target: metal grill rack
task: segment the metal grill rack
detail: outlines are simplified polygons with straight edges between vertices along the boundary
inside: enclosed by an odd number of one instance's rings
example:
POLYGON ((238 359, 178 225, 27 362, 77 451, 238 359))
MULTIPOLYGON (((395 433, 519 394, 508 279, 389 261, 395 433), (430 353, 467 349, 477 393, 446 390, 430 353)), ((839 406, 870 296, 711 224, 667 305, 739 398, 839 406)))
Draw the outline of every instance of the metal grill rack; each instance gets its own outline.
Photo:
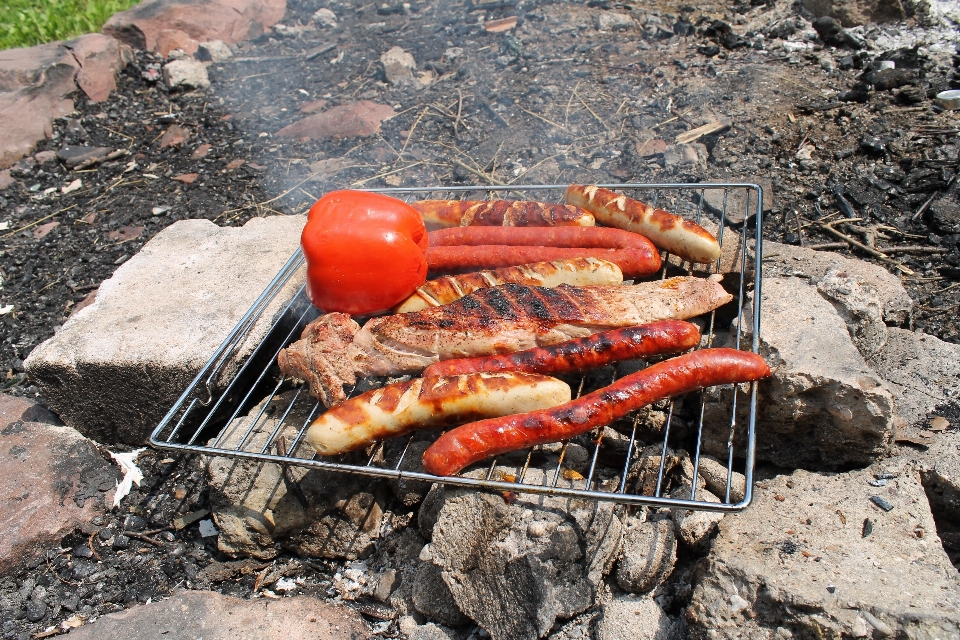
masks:
MULTIPOLYGON (((303 385, 284 379, 275 364, 278 351, 298 338, 304 326, 320 314, 305 297, 303 285, 273 320, 269 332, 230 380, 221 381, 222 371, 265 310, 290 283, 304 282, 304 255, 298 250, 270 283, 155 429, 149 442, 157 448, 410 481, 423 481, 504 492, 544 494, 627 504, 733 512, 748 507, 752 497, 757 396, 756 385, 727 385, 684 396, 684 409, 692 418, 680 427, 673 400, 663 409, 667 415, 660 438, 646 447, 659 446, 660 453, 655 482, 642 483, 627 480, 643 442, 638 439, 638 420, 618 426, 620 462, 611 462, 603 429, 579 441, 581 473, 569 470, 570 442, 544 446, 488 461, 452 477, 438 477, 411 469, 411 446, 423 433, 379 443, 370 451, 325 458, 315 455, 304 439, 308 426, 324 410, 303 385), (726 488, 718 503, 698 498, 697 480, 703 442, 706 403, 724 399, 726 438, 726 488), (676 441, 678 431, 685 433, 694 469, 689 494, 666 496, 665 467, 672 435, 676 441), (743 500, 730 500, 734 470, 744 474, 746 482, 743 500)), ((749 349, 758 351, 761 273, 756 257, 761 255, 761 186, 743 183, 706 184, 613 184, 601 185, 702 224, 716 234, 725 252, 716 264, 695 266, 663 253, 664 267, 659 277, 670 275, 718 273, 724 259, 740 274, 736 299, 741 317, 751 322, 749 349), (742 309, 751 286, 754 293, 751 309, 742 309), (751 253, 747 239, 753 234, 756 249, 751 253)), ((530 185, 376 189, 404 200, 517 198, 561 203, 566 185, 530 185)), ((715 310, 702 320, 705 347, 713 344, 721 327, 715 310)), ((743 345, 743 322, 736 322, 734 345, 743 345)), ((589 374, 573 384, 577 396, 583 391, 589 374)), ((354 394, 373 387, 369 381, 359 382, 354 394)))

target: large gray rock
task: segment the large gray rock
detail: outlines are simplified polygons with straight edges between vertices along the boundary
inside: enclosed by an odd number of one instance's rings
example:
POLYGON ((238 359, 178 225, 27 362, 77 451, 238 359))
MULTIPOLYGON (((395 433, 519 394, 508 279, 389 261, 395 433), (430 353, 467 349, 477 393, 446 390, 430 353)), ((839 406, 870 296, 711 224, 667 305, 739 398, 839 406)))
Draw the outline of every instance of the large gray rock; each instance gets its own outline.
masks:
MULTIPOLYGON (((67 424, 99 442, 143 443, 160 420, 297 247, 305 218, 300 216, 254 218, 241 228, 219 227, 207 220, 188 220, 175 223, 157 235, 101 285, 94 302, 71 317, 54 337, 37 347, 25 361, 26 370, 41 389, 48 402, 67 424)), ((220 375, 225 380, 236 371, 236 363, 247 356, 266 333, 275 314, 300 285, 295 277, 270 305, 220 375)), ((213 387, 221 388, 221 380, 216 380, 213 387)))
POLYGON ((954 638, 960 636, 960 578, 941 547, 916 467, 908 465, 896 468, 880 462, 872 468, 834 476, 800 471, 758 483, 751 508, 725 518, 706 562, 699 568, 687 616, 692 638, 859 638, 954 638), (885 488, 869 485, 875 473, 899 473, 885 488), (893 509, 885 512, 870 497, 882 497, 893 509), (793 635, 778 635, 781 627, 793 635))
POLYGON ((869 361, 870 366, 881 376, 894 398, 894 410, 901 429, 922 419, 938 405, 957 399, 960 395, 960 346, 942 341, 922 332, 915 332, 897 328, 889 328, 887 344, 883 350, 873 356, 869 361))
POLYGON ((920 473, 932 510, 936 516, 960 525, 960 453, 960 432, 954 429, 939 436, 930 448, 920 456, 920 473))
POLYGON ((648 597, 637 598, 628 596, 621 596, 604 605, 602 611, 602 615, 596 627, 596 640, 670 640, 677 637, 676 626, 666 614, 652 598, 648 597))
MULTIPOLYGON (((442 569, 442 576, 460 610, 489 632, 494 640, 533 640, 547 634, 557 619, 570 618, 594 605, 602 578, 610 567, 620 545, 622 525, 611 504, 522 494, 510 505, 503 496, 447 487, 444 492, 444 503, 432 532, 431 561, 442 569)), ((539 469, 528 469, 524 482, 543 483, 552 481, 552 474, 539 469)), ((580 481, 560 480, 570 486, 580 481)))
MULTIPOLYGON (((774 372, 772 377, 759 383, 757 418, 757 458, 790 468, 830 469, 869 464, 888 450, 893 434, 892 397, 852 343, 846 324, 833 306, 818 293, 817 289, 798 278, 767 278, 763 287, 760 351, 774 372)), ((726 458, 731 391, 725 388, 707 395, 704 448, 707 452, 726 458)), ((752 293, 742 316, 744 339, 748 345, 752 337, 752 293)), ((738 429, 737 451, 745 451, 744 429, 738 429)), ((745 413, 748 403, 744 400, 737 405, 742 415, 738 424, 745 424, 745 413)))
POLYGON ((816 284, 818 292, 827 300, 831 302, 846 325, 854 344, 864 357, 868 358, 879 352, 887 342, 888 333, 883 314, 883 303, 873 287, 848 274, 838 267, 831 267, 816 284))
POLYGON ((33 403, 23 399, 0 394, 0 491, 0 572, 5 574, 18 564, 32 559, 43 549, 58 545, 63 536, 109 510, 118 475, 116 466, 102 456, 95 445, 71 428, 49 424, 55 417, 33 403))
POLYGON ((208 591, 185 591, 165 600, 131 608, 104 616, 67 634, 70 640, 130 640, 164 640, 202 638, 206 640, 234 640, 238 638, 256 638, 264 640, 364 640, 371 635, 359 613, 343 605, 329 604, 315 598, 302 596, 272 600, 263 598, 243 600, 208 591))
MULTIPOLYGON (((228 555, 271 559, 283 548, 306 557, 344 558, 351 560, 368 556, 374 549, 374 541, 379 539, 384 513, 385 490, 382 484, 364 478, 294 466, 289 468, 307 500, 308 507, 304 509, 286 485, 279 465, 217 456, 207 458, 205 466, 210 493, 210 507, 219 531, 218 548, 228 555)), ((225 430, 218 446, 233 449, 246 434, 245 449, 260 451, 273 431, 293 442, 299 429, 309 418, 314 403, 299 403, 287 414, 287 408, 295 392, 287 392, 274 398, 273 405, 264 409, 263 403, 252 408, 248 414, 233 421, 225 430), (262 413, 263 417, 250 428, 251 424, 262 413), (278 430, 278 422, 281 417, 286 418, 278 430)), ((309 446, 301 446, 296 453, 299 458, 312 458, 313 452, 309 446)))
POLYGON ((913 302, 898 277, 881 267, 865 261, 846 257, 833 252, 819 251, 764 240, 763 247, 763 278, 790 276, 801 278, 816 286, 831 269, 845 277, 852 279, 861 286, 869 286, 879 298, 885 322, 892 325, 906 325, 912 316, 913 302))

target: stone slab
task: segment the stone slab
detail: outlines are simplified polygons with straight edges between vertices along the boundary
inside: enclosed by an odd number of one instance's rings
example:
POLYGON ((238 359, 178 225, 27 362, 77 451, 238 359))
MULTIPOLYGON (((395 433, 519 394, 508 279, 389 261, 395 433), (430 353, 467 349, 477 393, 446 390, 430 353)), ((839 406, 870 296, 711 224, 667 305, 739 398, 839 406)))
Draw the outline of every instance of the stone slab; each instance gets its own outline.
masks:
MULTIPOLYGON (((241 228, 219 227, 206 220, 182 220, 161 231, 99 287, 95 302, 72 316, 55 336, 37 347, 25 361, 25 368, 51 406, 67 424, 97 441, 142 444, 185 388, 296 249, 305 218, 300 216, 254 218, 241 228)), ((213 385, 215 389, 236 370, 236 361, 247 356, 266 333, 274 317, 303 281, 294 277, 263 314, 213 385)))
POLYGON ((162 31, 173 30, 182 32, 197 42, 220 40, 228 44, 234 44, 247 39, 257 37, 283 17, 286 9, 286 0, 213 0, 202 2, 187 0, 146 0, 131 9, 114 14, 104 25, 103 32, 135 48, 159 52, 158 44, 162 44, 162 31))
POLYGON ((960 526, 960 434, 955 425, 950 431, 938 435, 932 445, 925 451, 918 454, 921 477, 935 517, 947 520, 960 526))
POLYGON ((25 560, 29 560, 45 548, 59 544, 60 539, 74 529, 106 511, 119 475, 114 464, 104 459, 95 445, 71 428, 52 424, 57 418, 41 407, 27 400, 0 394, 0 530, 0 573, 4 573, 25 560))
POLYGON ((186 591, 162 601, 134 607, 102 617, 92 623, 71 631, 65 636, 73 640, 184 640, 201 638, 205 640, 235 640, 239 638, 255 638, 262 640, 363 640, 371 636, 359 613, 345 606, 328 604, 316 598, 301 596, 273 600, 264 598, 243 600, 208 591, 186 591))
POLYGON ((911 317, 913 308, 913 302, 897 276, 881 267, 865 261, 846 257, 833 252, 819 251, 764 240, 763 247, 763 278, 790 276, 802 278, 815 285, 822 280, 831 268, 845 274, 859 283, 873 288, 881 301, 884 322, 894 325, 907 325, 911 317))
MULTIPOLYGON (((893 400, 877 373, 871 369, 854 345, 845 323, 831 303, 821 296, 817 289, 799 278, 764 278, 763 289, 760 352, 773 370, 773 377, 758 383, 757 438, 757 458, 788 468, 839 469, 868 464, 888 451, 893 435, 893 400)), ((729 433, 730 389, 709 391, 705 414, 704 450, 725 460, 729 433)), ((752 292, 742 317, 744 345, 752 339, 752 292)), ((745 424, 748 401, 741 395, 739 425, 745 424)), ((736 444, 738 453, 745 450, 744 431, 741 427, 736 444)))
POLYGON ((885 348, 868 361, 872 368, 881 376, 894 398, 894 411, 901 428, 911 425, 927 416, 938 405, 960 398, 960 345, 945 342, 924 333, 890 327, 887 331, 887 340, 885 348))
POLYGON ((941 546, 916 466, 897 466, 894 459, 860 471, 833 475, 799 471, 757 483, 752 506, 745 511, 727 516, 720 524, 720 532, 706 561, 698 570, 687 618, 693 639, 804 637, 832 638, 954 638, 960 636, 960 577, 941 546), (884 488, 869 485, 875 474, 889 472, 897 474, 884 488), (887 501, 893 509, 885 512, 870 499, 875 495, 887 501), (785 628, 791 635, 781 635, 778 628, 785 628))

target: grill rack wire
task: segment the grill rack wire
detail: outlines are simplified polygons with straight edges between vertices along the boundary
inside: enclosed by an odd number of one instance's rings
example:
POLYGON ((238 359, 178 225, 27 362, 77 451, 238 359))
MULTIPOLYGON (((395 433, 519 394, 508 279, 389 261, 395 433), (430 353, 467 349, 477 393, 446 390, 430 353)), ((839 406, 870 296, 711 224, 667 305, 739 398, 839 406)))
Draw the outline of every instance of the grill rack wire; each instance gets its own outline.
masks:
MULTIPOLYGON (((307 300, 302 285, 273 321, 266 338, 257 345, 232 378, 218 385, 218 376, 264 312, 294 278, 303 279, 304 257, 298 248, 249 309, 153 431, 149 444, 158 449, 235 458, 409 481, 419 481, 503 492, 541 494, 633 505, 727 512, 743 511, 752 501, 757 398, 757 384, 716 386, 714 396, 731 393, 725 491, 719 503, 696 498, 704 428, 705 394, 700 394, 694 451, 690 457, 694 467, 689 498, 663 497, 665 469, 675 402, 669 401, 654 495, 631 492, 626 479, 638 448, 638 420, 634 419, 620 475, 601 484, 598 464, 603 428, 593 431, 588 473, 571 482, 560 483, 567 444, 563 442, 553 473, 532 474, 542 482, 524 482, 535 449, 529 449, 519 473, 497 473, 498 459, 488 462, 486 473, 441 477, 400 468, 416 435, 409 435, 395 463, 384 458, 384 441, 374 445, 365 462, 342 455, 324 459, 314 454, 303 440, 310 422, 322 412, 322 406, 308 395, 305 384, 288 390, 293 397, 263 437, 254 437, 255 426, 267 426, 267 408, 281 397, 281 389, 291 384, 277 370, 276 359, 279 350, 298 338, 304 326, 320 314, 307 300), (746 476, 743 500, 731 502, 733 472, 739 470, 746 476), (736 438, 739 418, 746 421, 746 433, 736 438), (737 410, 738 402, 749 402, 746 416, 737 410), (291 414, 298 416, 297 423, 284 424, 291 414), (742 453, 735 450, 735 439, 744 444, 742 453), (288 432, 293 441, 286 441, 280 432, 288 432)), ((704 224, 710 212, 722 247, 725 229, 734 229, 739 237, 738 318, 735 345, 742 345, 743 308, 748 279, 752 274, 753 300, 750 350, 757 352, 759 346, 761 270, 757 256, 762 256, 762 188, 754 183, 705 183, 607 184, 599 186, 618 190, 647 203, 704 224), (754 226, 753 270, 749 270, 748 247, 749 227, 754 226), (711 190, 722 193, 722 206, 716 206, 719 194, 710 201, 704 195, 711 190), (742 222, 730 223, 740 215, 742 207, 742 222)), ((476 186, 370 189, 404 199, 485 199, 505 193, 524 199, 561 203, 566 185, 476 186)), ((706 318, 706 347, 714 344, 716 310, 706 318)), ((664 266, 657 278, 666 278, 670 255, 662 253, 664 266)), ((690 264, 674 260, 684 272, 691 273, 690 264)), ((719 272, 721 259, 709 266, 709 273, 719 272)), ((582 392, 585 377, 581 377, 577 396, 582 392)))

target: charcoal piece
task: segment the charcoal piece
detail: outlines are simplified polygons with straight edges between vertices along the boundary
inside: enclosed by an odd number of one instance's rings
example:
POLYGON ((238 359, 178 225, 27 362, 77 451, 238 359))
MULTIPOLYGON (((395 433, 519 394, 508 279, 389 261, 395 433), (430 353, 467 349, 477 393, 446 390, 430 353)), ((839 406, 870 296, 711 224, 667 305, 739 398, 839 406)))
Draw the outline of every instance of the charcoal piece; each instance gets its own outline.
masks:
POLYGON ((749 43, 746 39, 732 32, 728 32, 720 35, 719 40, 720 44, 725 48, 729 50, 733 50, 739 48, 747 47, 749 43))
POLYGON ((927 99, 926 92, 921 88, 913 85, 909 85, 900 89, 896 94, 897 100, 901 103, 911 105, 923 102, 927 99))
POLYGON ((697 51, 701 54, 708 57, 712 57, 718 55, 720 52, 720 47, 716 45, 710 44, 708 45, 702 45, 697 47, 697 51))
POLYGON ((863 44, 851 34, 842 28, 841 24, 833 18, 825 16, 814 21, 812 26, 817 32, 821 40, 828 45, 838 47, 846 47, 858 50, 863 48, 863 44))
POLYGON ((916 83, 918 79, 918 74, 915 70, 907 69, 892 68, 875 71, 866 76, 865 80, 877 90, 889 90, 916 83))
POLYGON ((879 496, 874 495, 869 499, 881 509, 886 512, 893 510, 894 506, 889 502, 883 498, 879 496))

